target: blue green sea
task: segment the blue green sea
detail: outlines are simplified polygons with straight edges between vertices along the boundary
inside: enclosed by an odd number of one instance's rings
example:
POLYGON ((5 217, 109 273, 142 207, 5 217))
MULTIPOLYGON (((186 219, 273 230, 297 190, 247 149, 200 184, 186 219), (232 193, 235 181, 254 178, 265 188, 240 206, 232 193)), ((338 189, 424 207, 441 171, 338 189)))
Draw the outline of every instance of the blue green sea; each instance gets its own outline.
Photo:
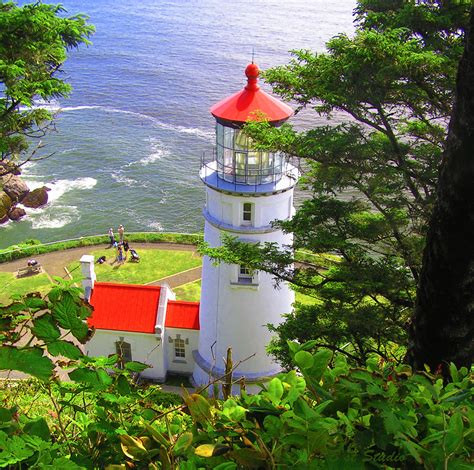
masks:
MULTIPOLYGON (((50 187, 50 201, 46 207, 28 211, 27 218, 0 227, 0 249, 31 237, 45 242, 107 232, 108 228, 123 224, 128 231, 165 231, 194 232, 203 228, 201 209, 204 201, 204 188, 198 176, 201 153, 212 150, 214 139, 214 120, 208 111, 211 105, 243 87, 245 83, 244 68, 251 60, 253 50, 256 63, 263 69, 290 61, 290 49, 307 49, 323 51, 326 40, 341 32, 351 33, 355 0, 233 0, 146 0, 136 1, 114 0, 66 0, 61 2, 70 14, 87 13, 97 29, 92 45, 71 52, 62 75, 74 88, 69 99, 35 104, 57 111, 56 130, 44 139, 43 154, 51 157, 26 165, 23 176, 32 188, 44 185, 50 187)), ((294 120, 298 126, 316 125, 318 121, 312 112, 302 112, 294 120)))

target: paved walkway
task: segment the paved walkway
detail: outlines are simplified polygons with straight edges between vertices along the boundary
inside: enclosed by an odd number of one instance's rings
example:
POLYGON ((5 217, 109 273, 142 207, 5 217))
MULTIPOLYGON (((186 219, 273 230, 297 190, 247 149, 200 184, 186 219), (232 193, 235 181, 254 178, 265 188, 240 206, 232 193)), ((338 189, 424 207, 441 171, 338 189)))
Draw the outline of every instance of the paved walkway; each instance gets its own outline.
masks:
MULTIPOLYGON (((34 256, 41 265, 44 271, 51 276, 65 277, 65 273, 64 267, 75 261, 77 261, 85 254, 89 254, 93 251, 103 249, 105 245, 93 245, 82 247, 48 253, 34 256)), ((171 288, 197 280, 201 278, 201 266, 190 270, 178 273, 150 284, 155 285, 165 282, 169 284, 171 288)), ((170 250, 181 251, 189 251, 195 253, 195 246, 191 245, 164 243, 133 243, 133 248, 137 250, 144 249, 170 250)), ((25 267, 28 259, 24 258, 14 261, 0 264, 0 271, 5 272, 15 272, 20 268, 25 267)))

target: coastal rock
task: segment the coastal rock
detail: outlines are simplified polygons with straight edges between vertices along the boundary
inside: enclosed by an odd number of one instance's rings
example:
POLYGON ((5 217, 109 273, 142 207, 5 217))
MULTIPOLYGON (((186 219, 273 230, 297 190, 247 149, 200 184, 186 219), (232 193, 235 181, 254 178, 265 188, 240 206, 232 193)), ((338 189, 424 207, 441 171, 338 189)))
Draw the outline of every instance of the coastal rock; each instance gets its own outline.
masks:
POLYGON ((21 178, 17 176, 12 174, 8 174, 8 175, 1 177, 2 182, 3 190, 14 202, 19 201, 25 196, 29 193, 29 189, 25 182, 21 178))
POLYGON ((22 200, 22 204, 27 207, 34 208, 38 208, 44 205, 48 202, 48 191, 51 189, 44 186, 31 191, 22 200))
POLYGON ((18 220, 26 215, 26 213, 24 209, 19 207, 13 207, 8 213, 8 217, 12 220, 18 220))
POLYGON ((15 165, 7 162, 0 162, 0 176, 8 174, 18 175, 22 174, 19 168, 15 165))
POLYGON ((3 191, 0 191, 0 223, 4 223, 8 221, 8 212, 10 209, 12 205, 12 201, 10 197, 3 191))

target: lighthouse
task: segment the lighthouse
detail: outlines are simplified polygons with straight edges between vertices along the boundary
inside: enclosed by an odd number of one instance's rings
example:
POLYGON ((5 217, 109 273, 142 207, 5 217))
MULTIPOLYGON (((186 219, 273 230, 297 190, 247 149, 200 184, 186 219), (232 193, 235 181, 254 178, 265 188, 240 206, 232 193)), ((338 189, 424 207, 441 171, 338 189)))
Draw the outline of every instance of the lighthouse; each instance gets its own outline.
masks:
MULTIPOLYGON (((274 220, 288 220, 293 214, 293 195, 299 172, 281 153, 257 150, 241 129, 247 121, 264 117, 272 126, 279 126, 293 114, 292 109, 262 90, 258 84, 259 67, 252 62, 245 69, 247 84, 242 90, 212 106, 210 110, 216 121, 216 146, 212 155, 202 157, 200 177, 206 188, 206 200, 203 212, 205 220, 204 240, 212 247, 220 247, 222 235, 227 233, 243 242, 256 243, 274 242, 282 247, 292 245, 292 236, 271 225, 274 220)), ((265 381, 279 372, 280 368, 265 351, 271 337, 266 324, 280 324, 283 315, 291 311, 295 293, 283 282, 276 289, 272 277, 268 273, 251 271, 246 266, 224 264, 215 265, 205 256, 203 262, 200 313, 200 332, 198 349, 193 351, 195 363, 193 377, 195 383, 201 385, 224 375, 224 359, 228 348, 232 348, 233 363, 238 365, 233 374, 234 381, 243 377, 248 384, 265 381)))

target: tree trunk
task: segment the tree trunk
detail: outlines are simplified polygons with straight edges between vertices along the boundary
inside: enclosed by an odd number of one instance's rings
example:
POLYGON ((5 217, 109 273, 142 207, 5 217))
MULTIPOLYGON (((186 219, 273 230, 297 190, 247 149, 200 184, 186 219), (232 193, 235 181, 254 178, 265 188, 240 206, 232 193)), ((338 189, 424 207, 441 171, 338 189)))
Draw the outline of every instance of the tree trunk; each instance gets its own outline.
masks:
POLYGON ((412 321, 407 359, 417 369, 422 369, 425 363, 434 371, 440 367, 445 371, 448 363, 453 362, 458 366, 471 366, 474 354, 474 6, 471 10, 469 28, 466 34, 465 50, 459 64, 456 88, 456 95, 444 154, 441 166, 436 201, 429 227, 417 295, 417 303, 412 321))

